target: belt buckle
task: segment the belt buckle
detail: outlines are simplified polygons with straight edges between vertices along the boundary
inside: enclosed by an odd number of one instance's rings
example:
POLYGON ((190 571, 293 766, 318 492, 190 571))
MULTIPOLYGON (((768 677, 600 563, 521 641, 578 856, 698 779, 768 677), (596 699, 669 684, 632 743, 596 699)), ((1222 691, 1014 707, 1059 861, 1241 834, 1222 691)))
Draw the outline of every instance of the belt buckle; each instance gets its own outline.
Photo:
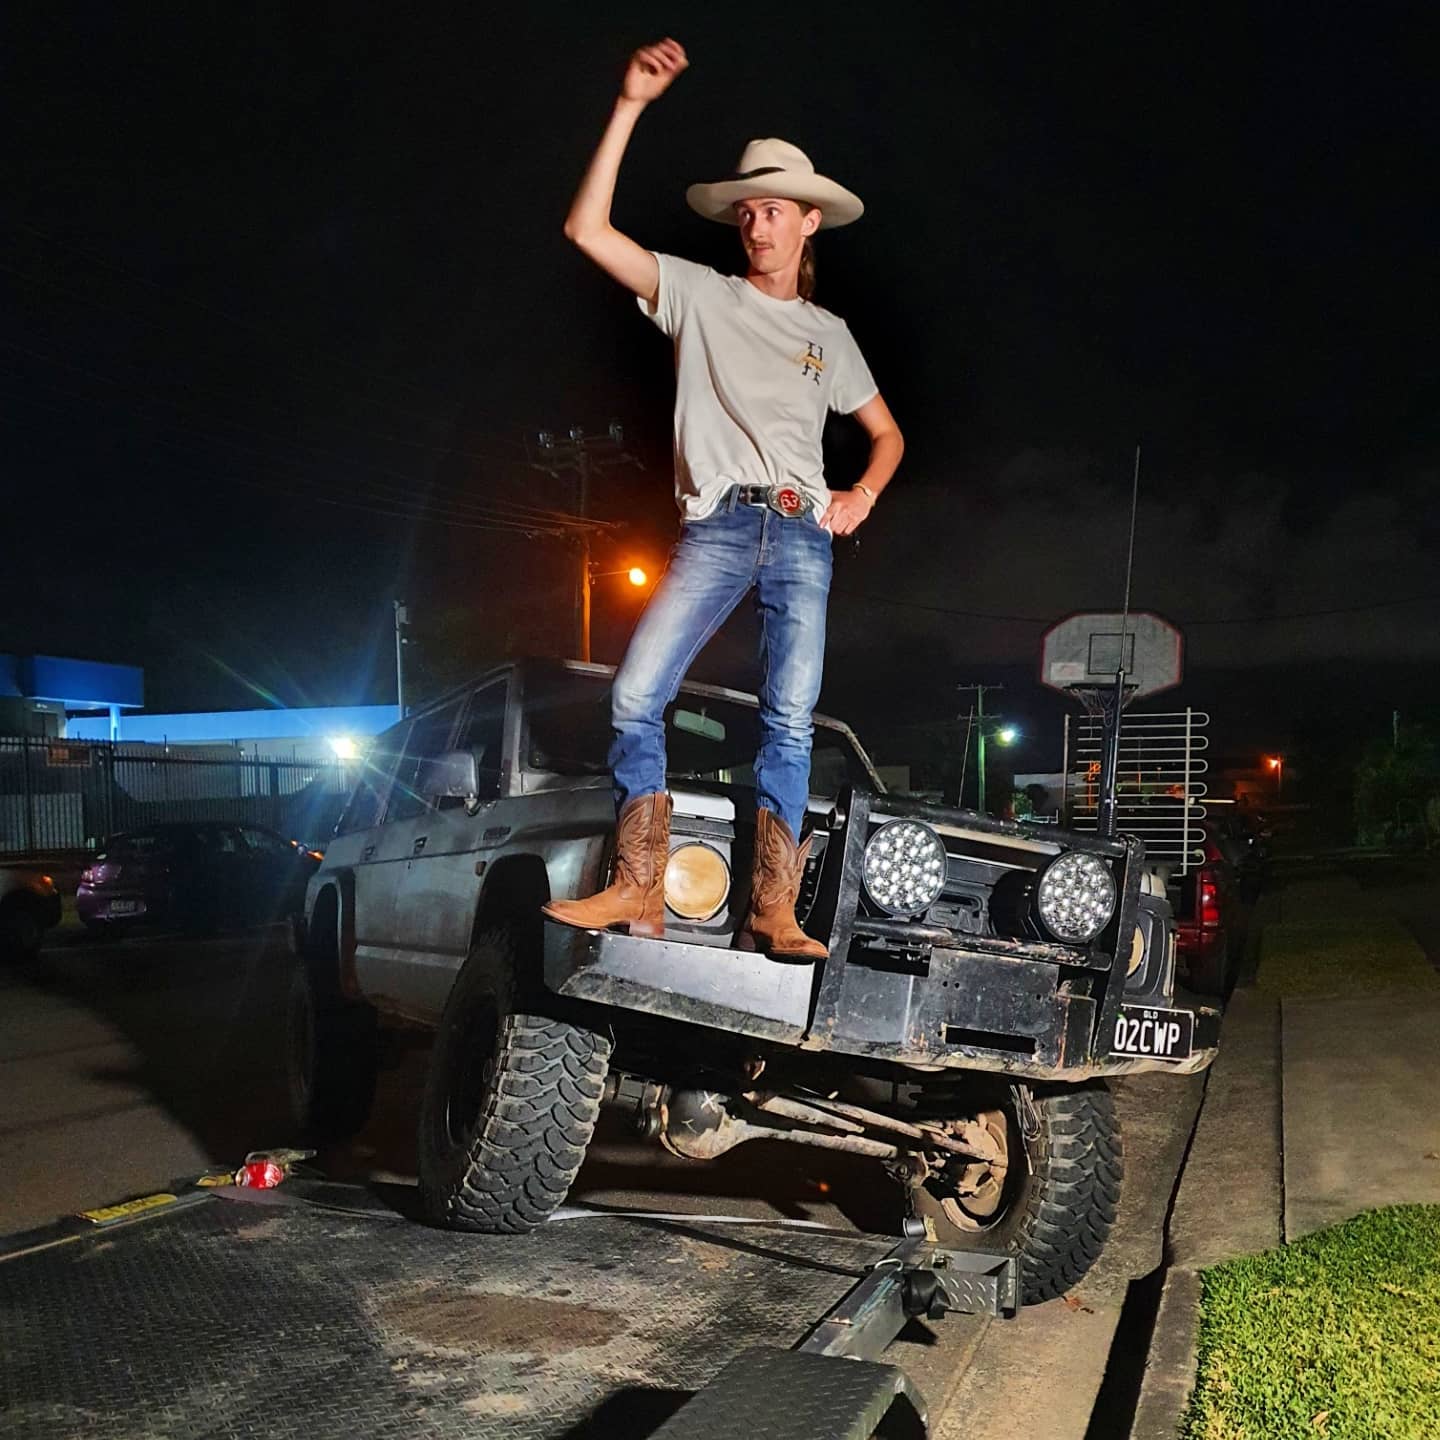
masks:
POLYGON ((786 518, 795 518, 805 515, 810 511, 812 503, 808 494, 796 486, 785 484, 771 486, 766 495, 766 502, 771 510, 786 518))

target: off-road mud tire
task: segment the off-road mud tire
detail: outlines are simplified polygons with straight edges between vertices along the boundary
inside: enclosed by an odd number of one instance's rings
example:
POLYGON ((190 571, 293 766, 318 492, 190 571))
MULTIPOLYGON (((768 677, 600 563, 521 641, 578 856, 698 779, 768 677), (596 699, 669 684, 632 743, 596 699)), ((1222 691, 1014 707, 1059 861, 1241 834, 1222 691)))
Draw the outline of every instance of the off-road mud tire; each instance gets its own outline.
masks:
POLYGON ((582 1163, 598 1117, 611 1049, 610 1037, 549 1013, 524 997, 517 967, 539 960, 522 944, 520 927, 504 926, 478 937, 446 1003, 431 1059, 419 1125, 419 1171, 426 1211, 432 1221, 447 1228, 496 1233, 521 1233, 535 1228, 563 1203, 582 1163))
POLYGON ((933 1219, 940 1241, 957 1249, 1006 1251, 1020 1256, 1022 1303, 1037 1304, 1064 1294, 1076 1286, 1098 1259, 1117 1216, 1123 1173, 1122 1143, 1112 1096, 1103 1083, 1031 1093, 1036 1124, 1031 1135, 1024 1134, 1012 1093, 1005 1105, 1012 1162, 1022 1150, 1026 1163, 1008 1183, 1005 1207, 988 1228, 973 1232, 953 1225, 939 1199, 926 1189, 911 1191, 914 1213, 933 1219))

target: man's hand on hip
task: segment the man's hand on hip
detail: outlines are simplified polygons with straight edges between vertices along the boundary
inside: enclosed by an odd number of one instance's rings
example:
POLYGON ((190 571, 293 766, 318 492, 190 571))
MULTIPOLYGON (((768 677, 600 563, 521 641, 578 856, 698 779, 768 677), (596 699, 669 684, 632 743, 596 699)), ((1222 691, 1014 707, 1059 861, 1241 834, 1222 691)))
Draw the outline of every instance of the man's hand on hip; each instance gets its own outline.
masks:
POLYGON ((862 490, 833 491, 830 503, 820 517, 819 524, 838 536, 852 534, 869 516, 875 503, 862 490))

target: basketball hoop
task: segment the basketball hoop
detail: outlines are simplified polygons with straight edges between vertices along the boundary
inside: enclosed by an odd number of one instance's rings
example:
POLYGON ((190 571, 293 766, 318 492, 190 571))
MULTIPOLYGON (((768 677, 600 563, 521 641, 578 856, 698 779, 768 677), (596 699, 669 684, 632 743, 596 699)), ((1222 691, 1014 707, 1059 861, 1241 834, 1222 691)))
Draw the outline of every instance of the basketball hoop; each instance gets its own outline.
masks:
POLYGON ((1043 636, 1040 677, 1042 685, 1077 697, 1092 714, 1102 714, 1112 706, 1117 678, 1123 669, 1123 707, 1135 700, 1178 686, 1183 674, 1183 636, 1177 627, 1150 611, 1125 614, 1118 612, 1087 612, 1074 614, 1050 627, 1043 636))
POLYGON ((1102 790, 1097 827, 1100 834, 1114 835, 1116 803, 1116 774, 1121 712, 1136 699, 1178 686, 1183 675, 1183 638, 1178 628, 1152 612, 1136 612, 1089 612, 1072 615, 1047 629, 1042 641, 1040 680, 1043 685, 1076 698, 1093 718, 1101 719, 1104 733, 1102 790))

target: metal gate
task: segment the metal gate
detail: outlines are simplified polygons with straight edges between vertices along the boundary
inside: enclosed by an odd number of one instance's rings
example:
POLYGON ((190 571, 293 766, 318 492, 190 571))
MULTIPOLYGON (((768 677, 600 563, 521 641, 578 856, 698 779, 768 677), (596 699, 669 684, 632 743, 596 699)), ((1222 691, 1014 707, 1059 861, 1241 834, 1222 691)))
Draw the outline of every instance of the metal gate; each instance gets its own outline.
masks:
POLYGON ((213 752, 197 756, 165 745, 69 741, 30 736, 0 737, 0 856, 83 856, 99 849, 108 835, 170 820, 263 824, 307 845, 324 848, 355 779, 355 762, 333 762, 213 752))
MULTIPOLYGON (((1119 831, 1142 839, 1149 862, 1168 866, 1181 875, 1203 861, 1206 782, 1209 714, 1188 709, 1170 712, 1123 712, 1119 744, 1117 824, 1119 831)), ((1069 827, 1083 831, 1096 830, 1103 747, 1102 723, 1099 717, 1067 715, 1065 725, 1065 815, 1069 827)))

